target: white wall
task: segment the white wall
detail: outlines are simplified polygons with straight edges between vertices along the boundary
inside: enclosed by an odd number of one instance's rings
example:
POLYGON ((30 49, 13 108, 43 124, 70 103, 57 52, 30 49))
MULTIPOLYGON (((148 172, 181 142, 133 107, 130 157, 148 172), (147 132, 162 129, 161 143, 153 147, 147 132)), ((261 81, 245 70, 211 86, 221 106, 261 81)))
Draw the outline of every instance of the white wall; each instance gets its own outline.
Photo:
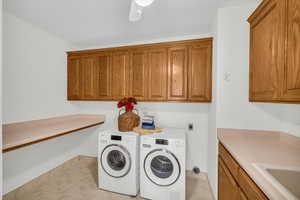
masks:
POLYGON ((3 105, 4 121, 5 123, 38 118, 46 118, 50 116, 56 116, 73 112, 74 109, 71 103, 67 102, 66 97, 66 56, 65 51, 75 47, 74 46, 18 18, 4 11, 4 51, 3 55, 4 59, 3 94, 4 92, 3 105))
POLYGON ((276 130, 283 131, 296 136, 300 136, 300 105, 284 104, 258 103, 251 103, 248 101, 249 75, 249 26, 247 19, 258 5, 255 3, 240 6, 223 8, 219 9, 215 23, 215 39, 214 70, 216 79, 214 83, 217 96, 214 103, 210 105, 210 121, 208 153, 208 171, 209 179, 213 189, 215 196, 217 196, 217 151, 216 128, 232 128, 264 130, 276 130), (230 75, 228 81, 224 80, 225 74, 230 75))
MULTIPOLYGON (((3 121, 6 123, 27 120, 51 117, 52 116, 64 115, 77 112, 75 107, 70 103, 66 101, 66 58, 65 51, 75 47, 62 40, 53 36, 45 31, 41 30, 26 22, 13 16, 8 13, 4 12, 4 30, 3 35, 4 39, 3 46, 4 50, 3 55, 3 121)), ((3 154, 3 166, 4 194, 28 181, 78 154, 79 149, 78 147, 83 139, 80 132, 77 135, 67 136, 14 151, 3 154)))
MULTIPOLYGON (((44 118, 75 113, 86 113, 105 114, 107 118, 106 123, 98 127, 89 129, 10 152, 4 154, 4 193, 10 191, 67 160, 79 154, 97 156, 97 133, 104 128, 116 128, 117 113, 116 102, 70 102, 66 101, 66 87, 67 80, 65 51, 78 48, 27 22, 14 16, 9 13, 5 12, 4 17, 4 75, 4 122, 8 123, 27 120, 44 118)), ((187 166, 189 170, 194 166, 198 166, 202 171, 206 171, 207 153, 208 113, 209 104, 185 103, 142 103, 138 105, 140 112, 146 111, 157 116, 158 124, 163 127, 171 127, 186 128, 191 121, 194 125, 194 131, 188 132, 188 156, 187 166)), ((158 42, 162 41, 197 38, 194 36, 182 36, 184 37, 169 38, 147 42, 158 42)), ((118 46, 123 44, 112 44, 108 46, 118 46)), ((145 42, 136 42, 130 44, 147 43, 145 42)), ((208 33, 197 37, 205 36, 209 36, 208 33)), ((130 43, 123 43, 127 45, 130 43)))
POLYGON ((212 95, 213 97, 212 102, 209 107, 209 118, 208 137, 207 154, 208 152, 207 161, 207 167, 208 179, 215 199, 217 199, 217 147, 216 149, 217 143, 217 113, 219 102, 219 97, 218 95, 220 86, 219 85, 219 73, 218 56, 218 52, 219 48, 218 47, 220 42, 218 36, 218 12, 217 15, 214 21, 212 28, 213 35, 214 39, 213 54, 213 68, 212 72, 213 78, 212 91, 212 95))
MULTIPOLYGON (((0 0, 0 124, 2 125, 2 91, 2 4, 2 0, 0 0)), ((3 172, 2 158, 2 152, 0 155, 0 178, 1 176, 0 183, 0 199, 2 199, 3 178, 2 177, 3 172)), ((0 149, 2 149, 2 127, 1 125, 0 132, 0 149)))

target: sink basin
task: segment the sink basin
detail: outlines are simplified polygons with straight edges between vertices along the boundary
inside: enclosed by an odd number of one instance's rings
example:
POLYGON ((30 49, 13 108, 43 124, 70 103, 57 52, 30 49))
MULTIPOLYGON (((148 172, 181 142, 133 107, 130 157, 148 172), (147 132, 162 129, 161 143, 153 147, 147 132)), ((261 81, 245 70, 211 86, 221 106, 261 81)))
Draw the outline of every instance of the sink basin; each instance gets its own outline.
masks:
POLYGON ((280 191, 286 198, 286 199, 293 200, 300 200, 300 167, 275 166, 274 165, 262 164, 257 164, 257 163, 252 165, 266 178, 270 181, 272 185, 280 191))

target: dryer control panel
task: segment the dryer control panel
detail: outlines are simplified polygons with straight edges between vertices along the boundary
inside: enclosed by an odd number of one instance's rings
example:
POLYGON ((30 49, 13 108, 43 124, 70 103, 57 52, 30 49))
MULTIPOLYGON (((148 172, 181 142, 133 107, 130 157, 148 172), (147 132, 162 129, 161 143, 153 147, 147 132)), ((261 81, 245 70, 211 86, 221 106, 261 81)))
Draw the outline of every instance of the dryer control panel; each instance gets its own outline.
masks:
POLYGON ((122 136, 116 135, 111 135, 111 140, 120 141, 122 140, 122 136))
POLYGON ((155 144, 164 145, 168 145, 169 143, 169 141, 164 139, 156 139, 155 142, 155 144))

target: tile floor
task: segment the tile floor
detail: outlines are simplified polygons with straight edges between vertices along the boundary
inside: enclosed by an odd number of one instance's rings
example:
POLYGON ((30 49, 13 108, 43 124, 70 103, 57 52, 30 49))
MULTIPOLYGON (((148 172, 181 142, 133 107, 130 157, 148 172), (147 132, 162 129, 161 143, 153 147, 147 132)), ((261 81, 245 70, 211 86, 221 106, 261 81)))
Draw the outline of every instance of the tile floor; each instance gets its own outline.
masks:
MULTIPOLYGON (((96 158, 83 156, 79 156, 69 161, 68 161, 54 169, 7 194, 2 198, 5 200, 128 200, 134 200, 135 199, 140 200, 144 198, 138 197, 134 198, 97 189, 97 162, 96 158)), ((207 180, 206 174, 195 175, 188 171, 187 176, 187 200, 213 200, 207 180)))

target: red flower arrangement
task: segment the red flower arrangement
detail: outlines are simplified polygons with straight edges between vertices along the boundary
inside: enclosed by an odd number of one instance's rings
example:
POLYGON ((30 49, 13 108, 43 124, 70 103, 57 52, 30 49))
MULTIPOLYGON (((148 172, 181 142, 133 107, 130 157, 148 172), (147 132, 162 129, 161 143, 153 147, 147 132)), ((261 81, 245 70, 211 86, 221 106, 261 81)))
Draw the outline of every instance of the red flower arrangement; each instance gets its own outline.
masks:
POLYGON ((125 110, 128 111, 132 111, 134 109, 134 105, 137 104, 137 100, 135 98, 131 97, 129 98, 124 98, 118 102, 117 106, 119 107, 117 108, 121 108, 125 106, 125 110))

